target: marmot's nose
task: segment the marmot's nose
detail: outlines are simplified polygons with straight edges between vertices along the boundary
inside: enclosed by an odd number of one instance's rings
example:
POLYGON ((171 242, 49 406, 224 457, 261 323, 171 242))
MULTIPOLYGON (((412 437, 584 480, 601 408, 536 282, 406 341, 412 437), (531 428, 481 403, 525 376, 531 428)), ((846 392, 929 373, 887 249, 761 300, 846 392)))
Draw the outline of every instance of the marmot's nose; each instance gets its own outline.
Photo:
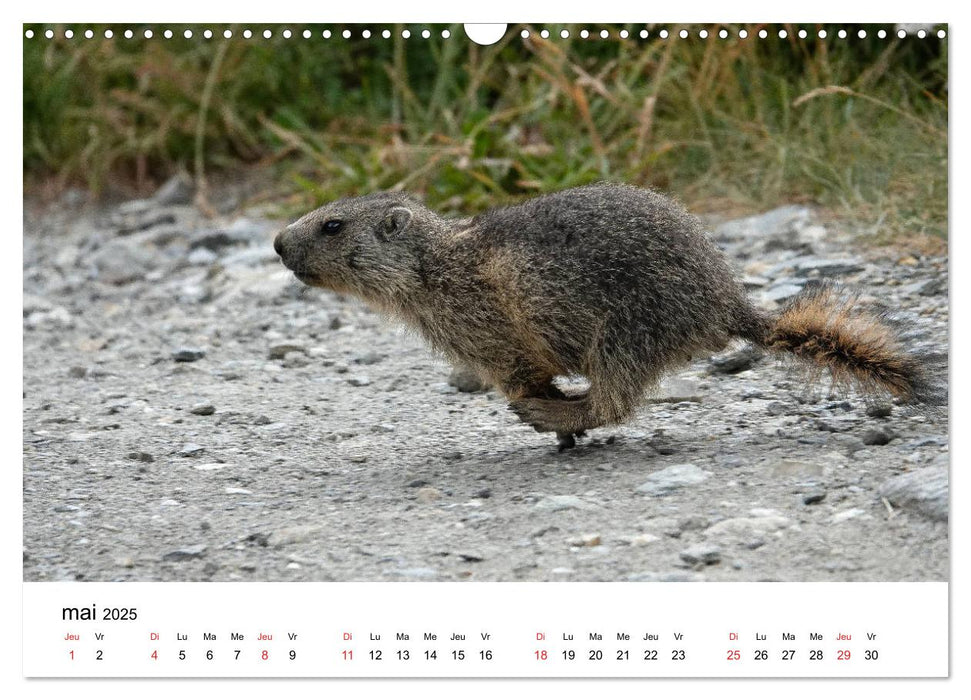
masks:
POLYGON ((283 245, 282 241, 285 231, 280 231, 275 237, 273 245, 275 251, 279 256, 283 257, 283 245))

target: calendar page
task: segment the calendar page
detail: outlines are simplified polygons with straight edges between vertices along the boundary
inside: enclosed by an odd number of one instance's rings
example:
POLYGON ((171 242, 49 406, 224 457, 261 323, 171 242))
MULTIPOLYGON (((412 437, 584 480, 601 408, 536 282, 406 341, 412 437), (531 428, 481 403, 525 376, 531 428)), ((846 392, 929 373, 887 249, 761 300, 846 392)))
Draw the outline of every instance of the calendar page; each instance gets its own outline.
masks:
POLYGON ((37 688, 53 678, 463 678, 946 678, 950 675, 948 114, 950 26, 946 23, 660 21, 644 6, 607 21, 525 21, 496 24, 332 20, 326 11, 269 22, 153 23, 22 23, 23 93, 23 674, 37 688))

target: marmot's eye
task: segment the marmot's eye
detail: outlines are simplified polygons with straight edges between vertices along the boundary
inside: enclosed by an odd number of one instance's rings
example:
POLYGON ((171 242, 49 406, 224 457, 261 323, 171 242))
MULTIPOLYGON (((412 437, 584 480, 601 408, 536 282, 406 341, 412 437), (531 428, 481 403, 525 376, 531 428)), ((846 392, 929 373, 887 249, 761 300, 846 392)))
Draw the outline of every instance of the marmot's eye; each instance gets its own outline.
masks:
POLYGON ((321 227, 321 232, 328 235, 332 235, 337 233, 343 228, 343 221, 334 219, 326 221, 321 227))

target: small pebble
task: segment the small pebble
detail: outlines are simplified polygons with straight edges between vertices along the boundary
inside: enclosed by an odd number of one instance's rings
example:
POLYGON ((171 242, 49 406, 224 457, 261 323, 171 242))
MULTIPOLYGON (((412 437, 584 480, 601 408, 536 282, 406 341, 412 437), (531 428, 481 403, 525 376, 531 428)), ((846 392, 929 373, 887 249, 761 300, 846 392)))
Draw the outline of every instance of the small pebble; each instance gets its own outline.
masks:
POLYGON ((571 546, 584 547, 592 547, 599 546, 602 542, 600 534, 585 534, 578 537, 573 538, 568 541, 571 546))
POLYGON ((178 562, 204 557, 207 547, 201 544, 177 549, 167 553, 162 556, 162 561, 173 561, 178 562))
POLYGON ((868 417, 882 418, 889 417, 892 413, 892 404, 886 403, 878 403, 874 404, 868 405, 865 412, 868 417))
POLYGON ((420 487, 417 493, 417 501, 424 503, 431 503, 440 499, 443 495, 441 491, 431 486, 420 487))
POLYGON ((687 548, 679 553, 679 558, 689 564, 694 565, 698 564, 709 565, 718 564, 721 560, 721 552, 718 547, 706 544, 700 544, 687 548))
POLYGON ((881 429, 871 429, 864 432, 861 439, 864 445, 873 445, 880 446, 888 444, 893 437, 893 435, 888 431, 881 429))
POLYGON ((482 380, 478 374, 471 370, 466 368, 456 368, 451 373, 448 379, 448 385, 464 393, 472 393, 485 391, 489 388, 488 384, 482 380))
POLYGON ((206 351, 199 348, 192 348, 185 347, 176 349, 172 353, 172 359, 177 362, 188 363, 198 361, 206 356, 206 351))
POLYGON ((291 341, 272 345, 269 349, 268 354, 269 359, 274 360, 281 360, 285 358, 288 353, 293 352, 306 353, 307 351, 304 345, 291 341))
POLYGON ((803 505, 813 505, 822 502, 826 496, 826 491, 820 490, 816 490, 805 493, 802 498, 803 505))
POLYGON ((186 443, 181 449, 178 456, 187 457, 194 457, 202 454, 205 450, 205 448, 195 443, 186 443))

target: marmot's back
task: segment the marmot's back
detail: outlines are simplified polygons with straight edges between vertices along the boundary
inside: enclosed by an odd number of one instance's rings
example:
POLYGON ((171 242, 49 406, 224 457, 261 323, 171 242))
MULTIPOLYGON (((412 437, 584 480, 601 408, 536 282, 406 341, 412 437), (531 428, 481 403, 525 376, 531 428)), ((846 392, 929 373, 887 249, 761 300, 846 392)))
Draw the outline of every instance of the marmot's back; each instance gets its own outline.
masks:
MULTIPOLYGON (((629 186, 598 184, 542 196, 514 206, 489 211, 473 219, 478 244, 489 249, 505 251, 522 278, 517 287, 529 296, 526 306, 542 317, 537 319, 558 340, 593 327, 620 326, 612 330, 656 348, 677 348, 689 353, 705 347, 722 347, 746 320, 738 318, 738 310, 749 308, 725 258, 704 233, 699 222, 677 203, 657 193, 629 186)), ((677 352, 672 360, 681 360, 682 352, 677 352)), ((586 338, 574 338, 580 345, 586 338)))

